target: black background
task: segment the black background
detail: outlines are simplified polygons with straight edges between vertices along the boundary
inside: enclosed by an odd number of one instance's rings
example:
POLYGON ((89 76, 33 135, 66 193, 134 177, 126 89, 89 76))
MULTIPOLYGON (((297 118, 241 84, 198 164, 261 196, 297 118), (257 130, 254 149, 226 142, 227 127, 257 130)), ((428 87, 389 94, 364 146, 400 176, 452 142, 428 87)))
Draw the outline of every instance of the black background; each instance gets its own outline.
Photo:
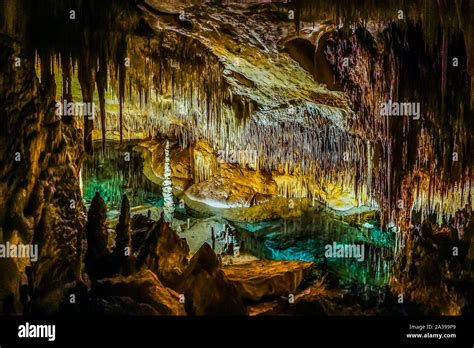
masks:
POLYGON ((7 348, 17 344, 32 344, 36 346, 52 346, 60 344, 78 344, 82 346, 104 345, 105 344, 134 346, 148 344, 159 346, 174 344, 197 345, 219 345, 224 346, 232 344, 242 345, 284 345, 290 347, 303 344, 309 346, 340 344, 348 345, 375 344, 379 346, 387 344, 395 345, 408 344, 412 346, 437 346, 437 345, 474 347, 474 322, 472 317, 292 317, 114 317, 100 317, 93 319, 65 319, 25 317, 0 317, 0 348, 7 348), (420 331, 408 330, 410 325, 427 325, 456 324, 457 329, 452 331, 440 330, 428 330, 432 333, 456 333, 457 338, 429 339, 406 339, 406 333, 415 333, 420 331), (18 326, 26 323, 35 324, 56 324, 56 341, 50 342, 44 338, 18 338, 18 326))

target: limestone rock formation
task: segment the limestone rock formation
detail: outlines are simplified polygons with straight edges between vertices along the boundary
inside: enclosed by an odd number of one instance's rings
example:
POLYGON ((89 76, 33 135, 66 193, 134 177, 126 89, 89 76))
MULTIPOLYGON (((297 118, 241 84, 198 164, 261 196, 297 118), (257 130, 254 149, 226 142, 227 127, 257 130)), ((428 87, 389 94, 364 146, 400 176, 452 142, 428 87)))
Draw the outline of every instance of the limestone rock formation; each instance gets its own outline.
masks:
POLYGON ((244 300, 256 302, 282 296, 287 296, 295 291, 309 274, 311 270, 312 263, 299 261, 268 261, 260 260, 247 263, 234 265, 227 265, 222 268, 229 281, 235 285, 244 300))
POLYGON ((391 283, 394 293, 398 294, 402 293, 406 299, 423 305, 425 314, 444 315, 460 315, 470 313, 474 299, 474 256, 474 215, 469 207, 467 206, 456 213, 457 221, 453 218, 451 226, 433 227, 429 223, 425 223, 412 229, 404 242, 406 246, 401 252, 391 283))
POLYGON ((114 253, 114 262, 118 270, 126 273, 130 272, 131 264, 131 259, 133 255, 131 247, 130 222, 130 206, 129 202, 128 197, 124 194, 122 199, 121 210, 119 221, 116 227, 116 235, 114 253))
MULTIPOLYGON (((154 178, 153 182, 162 185, 164 180, 165 164, 165 155, 166 141, 161 139, 154 139, 152 140, 144 141, 135 149, 141 152, 143 157, 149 161, 149 168, 145 166, 145 171, 147 171, 154 176, 149 179, 154 178)), ((190 166, 190 153, 189 149, 182 149, 174 143, 170 143, 170 163, 171 175, 173 183, 173 187, 179 190, 184 190, 188 187, 192 177, 193 177, 190 166)))
MULTIPOLYGON (((151 270, 144 270, 140 272, 129 276, 119 276, 99 280, 94 286, 90 295, 104 299, 112 299, 118 309, 119 314, 128 315, 125 308, 132 307, 139 314, 178 315, 185 315, 184 305, 179 302, 179 294, 172 290, 164 286, 157 276, 151 270), (127 305, 123 306, 117 302, 127 303, 127 305)), ((111 312, 114 306, 107 306, 111 312)))
MULTIPOLYGON (((231 163, 221 162, 211 177, 204 181, 195 184, 189 187, 186 194, 194 200, 201 201, 212 206, 221 207, 249 207, 257 202, 253 199, 257 195, 267 195, 271 197, 278 194, 278 188, 272 176, 249 168, 243 168, 235 163, 231 163)), ((211 162, 217 160, 219 154, 215 155, 212 154, 207 156, 207 162, 211 162)))
POLYGON ((183 274, 177 288, 185 297, 187 313, 191 315, 243 315, 247 314, 247 310, 242 301, 240 294, 234 284, 231 283, 221 268, 220 262, 217 256, 209 244, 204 243, 200 249, 196 252, 191 259, 188 267, 183 274))
POLYGON ((148 304, 138 302, 128 296, 107 296, 99 298, 95 304, 95 310, 94 315, 115 316, 158 316, 162 314, 154 308, 148 304))
POLYGON ((164 201, 163 210, 163 217, 165 222, 171 223, 173 219, 173 215, 175 208, 174 204, 174 200, 172 191, 173 189, 171 176, 170 155, 170 150, 169 141, 166 141, 165 152, 164 174, 163 189, 163 197, 164 201))
POLYGON ((32 267, 28 280, 29 296, 33 298, 37 309, 43 311, 54 311, 59 302, 45 304, 44 300, 67 283, 81 277, 81 261, 82 235, 84 227, 84 209, 79 186, 78 175, 83 153, 83 149, 80 143, 81 131, 60 119, 55 113, 54 104, 54 82, 44 74, 41 85, 35 73, 35 66, 17 42, 0 33, 0 103, 1 107, 0 120, 2 124, 0 131, 0 221, 0 243, 34 244, 38 247, 38 260, 34 261, 25 258, 7 259, 0 260, 0 304, 7 297, 12 298, 13 313, 22 313, 19 290, 27 267, 32 267), (20 58, 20 67, 14 64, 20 58))
POLYGON ((86 230, 87 244, 87 251, 85 257, 85 269, 89 276, 93 278, 101 278, 110 274, 110 254, 108 248, 108 237, 106 225, 106 215, 107 209, 105 203, 97 191, 91 203, 87 216, 86 230))
POLYGON ((145 243, 139 253, 136 266, 141 267, 146 266, 156 274, 167 285, 175 285, 188 264, 189 247, 184 239, 180 238, 176 232, 166 223, 162 217, 158 223, 156 223, 148 233, 145 243))

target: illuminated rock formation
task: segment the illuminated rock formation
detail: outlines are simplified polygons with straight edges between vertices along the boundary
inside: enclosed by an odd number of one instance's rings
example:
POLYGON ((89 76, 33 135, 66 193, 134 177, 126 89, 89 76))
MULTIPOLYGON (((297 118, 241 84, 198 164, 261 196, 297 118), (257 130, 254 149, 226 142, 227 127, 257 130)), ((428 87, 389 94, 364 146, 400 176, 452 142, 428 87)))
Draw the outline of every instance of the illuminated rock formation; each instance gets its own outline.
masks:
POLYGON ((255 302, 259 302, 263 299, 276 298, 283 296, 287 297, 295 291, 300 285, 303 280, 308 277, 310 272, 312 263, 295 261, 291 262, 277 261, 255 261, 253 262, 236 265, 228 265, 223 267, 223 270, 228 279, 235 284, 243 299, 255 302))
POLYGON ((171 177, 170 156, 169 143, 170 142, 166 141, 165 153, 164 170, 163 193, 164 204, 163 209, 164 213, 163 218, 167 223, 171 223, 173 218, 174 209, 175 209, 172 190, 173 189, 171 177))

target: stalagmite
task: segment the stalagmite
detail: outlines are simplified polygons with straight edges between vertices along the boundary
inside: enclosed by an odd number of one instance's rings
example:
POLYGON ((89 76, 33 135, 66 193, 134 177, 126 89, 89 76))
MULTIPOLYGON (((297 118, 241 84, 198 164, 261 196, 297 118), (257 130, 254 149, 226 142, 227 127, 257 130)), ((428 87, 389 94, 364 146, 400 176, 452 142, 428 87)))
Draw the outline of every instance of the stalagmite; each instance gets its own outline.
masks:
POLYGON ((86 228, 86 234, 88 247, 85 258, 85 270, 91 277, 98 278, 106 276, 108 272, 108 267, 109 255, 107 247, 106 206, 101 196, 96 192, 88 212, 86 228))
POLYGON ((169 141, 166 141, 165 156, 164 172, 163 191, 164 207, 163 205, 164 216, 164 220, 169 223, 171 223, 173 219, 173 214, 175 209, 172 190, 173 188, 172 186, 171 175, 170 158, 169 141))
POLYGON ((130 272, 130 261, 132 253, 131 248, 130 221, 130 206, 129 201, 127 195, 124 194, 122 200, 119 221, 116 227, 116 234, 114 254, 115 261, 120 271, 126 272, 130 272))

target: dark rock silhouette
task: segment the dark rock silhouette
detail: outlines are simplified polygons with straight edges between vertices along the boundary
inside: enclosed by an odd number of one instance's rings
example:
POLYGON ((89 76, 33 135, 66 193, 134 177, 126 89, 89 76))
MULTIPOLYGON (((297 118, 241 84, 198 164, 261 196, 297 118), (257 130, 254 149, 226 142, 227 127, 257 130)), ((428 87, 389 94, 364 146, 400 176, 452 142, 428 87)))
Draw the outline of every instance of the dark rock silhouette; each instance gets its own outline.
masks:
POLYGON ((168 223, 165 222, 162 216, 159 222, 152 227, 147 236, 145 242, 138 255, 137 264, 138 268, 146 266, 156 274, 157 274, 164 284, 173 287, 178 281, 188 262, 189 247, 185 239, 180 238, 175 231, 172 230, 168 223))
POLYGON ((233 256, 234 254, 234 244, 231 240, 230 242, 225 244, 224 249, 224 253, 227 255, 233 256))
POLYGON ((214 229, 215 228, 211 227, 211 233, 212 245, 212 249, 215 250, 215 246, 216 240, 214 229))
POLYGON ((228 280, 221 268, 220 260, 209 244, 204 243, 192 258, 188 267, 183 274, 178 289, 185 295, 186 303, 185 307, 188 314, 195 315, 247 315, 247 310, 236 287, 228 280))
POLYGON ((114 252, 113 254, 114 258, 114 262, 119 273, 129 274, 131 271, 131 261, 133 257, 131 246, 130 225, 130 206, 128 198, 125 193, 122 200, 120 217, 119 218, 119 222, 116 227, 116 235, 114 252))
POLYGON ((85 270, 91 278, 101 278, 108 275, 110 273, 110 269, 109 265, 110 255, 107 247, 108 243, 106 224, 106 211, 107 209, 104 201, 97 191, 91 203, 89 210, 87 214, 86 233, 88 247, 85 258, 85 270))
POLYGON ((11 293, 4 297, 3 302, 3 308, 2 310, 5 315, 10 315, 14 314, 15 302, 15 297, 13 293, 11 293))

